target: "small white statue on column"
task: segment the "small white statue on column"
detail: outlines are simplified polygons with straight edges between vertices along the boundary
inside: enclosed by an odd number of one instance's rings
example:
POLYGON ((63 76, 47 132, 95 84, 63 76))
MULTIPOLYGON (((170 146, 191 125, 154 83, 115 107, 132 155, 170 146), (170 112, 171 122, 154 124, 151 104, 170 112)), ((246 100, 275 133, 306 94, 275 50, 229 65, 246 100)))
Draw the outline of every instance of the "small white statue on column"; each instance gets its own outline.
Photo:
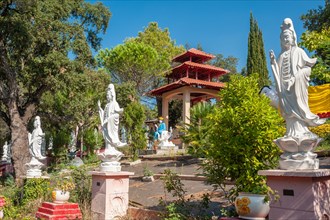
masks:
POLYGON ((10 163, 11 161, 11 144, 7 144, 9 143, 6 141, 3 147, 3 151, 2 162, 10 163))
POLYGON ((280 110, 282 116, 286 122, 286 133, 284 137, 279 138, 273 141, 284 151, 280 158, 280 168, 285 170, 306 169, 319 169, 319 162, 312 150, 316 148, 321 139, 307 128, 323 124, 325 120, 321 119, 310 111, 308 103, 308 84, 311 73, 311 67, 316 63, 317 59, 308 57, 304 50, 298 47, 296 35, 291 18, 285 18, 281 26, 282 31, 280 37, 282 50, 277 61, 272 50, 270 52, 271 65, 275 80, 280 110))
POLYGON ((123 155, 123 154, 115 148, 125 147, 127 144, 120 141, 119 134, 119 123, 120 115, 123 111, 123 108, 120 108, 118 102, 117 104, 116 98, 115 89, 113 84, 109 84, 107 91, 107 100, 108 102, 103 110, 101 107, 100 101, 98 101, 99 114, 101 122, 102 131, 103 137, 105 141, 105 150, 97 155, 103 161, 100 167, 101 171, 109 171, 116 172, 121 171, 121 167, 119 161, 123 155))
POLYGON ((47 158, 46 157, 42 155, 41 150, 45 145, 45 132, 44 134, 41 128, 41 124, 40 117, 36 115, 34 122, 34 128, 33 132, 28 134, 29 146, 29 151, 32 157, 30 162, 25 165, 28 167, 27 173, 27 177, 41 177, 41 169, 44 165, 41 161, 45 160, 47 158))

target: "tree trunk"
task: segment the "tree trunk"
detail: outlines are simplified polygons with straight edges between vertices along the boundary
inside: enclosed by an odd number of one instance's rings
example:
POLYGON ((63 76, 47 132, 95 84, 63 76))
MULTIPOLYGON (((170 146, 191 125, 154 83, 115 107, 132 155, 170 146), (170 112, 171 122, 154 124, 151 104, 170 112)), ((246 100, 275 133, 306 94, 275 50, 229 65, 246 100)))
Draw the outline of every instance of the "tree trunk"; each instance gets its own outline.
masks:
POLYGON ((18 109, 18 108, 15 102, 14 101, 10 103, 9 107, 9 111, 11 122, 10 128, 11 128, 12 151, 12 157, 14 165, 15 177, 16 182, 20 184, 22 177, 26 175, 26 168, 25 164, 29 162, 30 162, 31 156, 29 152, 27 123, 23 121, 19 114, 18 109))

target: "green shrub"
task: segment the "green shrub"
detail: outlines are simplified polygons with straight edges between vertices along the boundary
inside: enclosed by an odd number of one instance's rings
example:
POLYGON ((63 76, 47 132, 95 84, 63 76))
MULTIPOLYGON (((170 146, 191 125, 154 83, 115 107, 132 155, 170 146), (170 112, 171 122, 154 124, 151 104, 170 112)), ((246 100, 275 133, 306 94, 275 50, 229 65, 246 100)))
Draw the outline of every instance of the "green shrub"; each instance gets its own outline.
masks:
POLYGON ((71 171, 71 176, 74 180, 76 186, 74 190, 70 192, 70 201, 78 203, 81 209, 82 213, 84 217, 90 216, 91 205, 92 197, 92 176, 88 174, 88 170, 89 171, 87 166, 83 165, 84 166, 77 167, 73 167, 71 171))
POLYGON ((224 189, 227 180, 235 181, 235 187, 226 195, 229 199, 233 200, 239 192, 249 192, 258 191, 265 194, 269 189, 265 183, 265 177, 257 174, 259 170, 271 169, 276 167, 279 157, 279 149, 273 142, 273 140, 284 135, 284 130, 283 121, 278 112, 269 105, 270 101, 264 96, 258 95, 259 90, 258 85, 258 76, 254 74, 248 77, 244 77, 239 75, 233 75, 226 89, 221 90, 219 94, 221 101, 217 104, 213 113, 206 117, 212 122, 212 126, 210 130, 210 144, 208 150, 205 155, 206 160, 203 165, 204 171, 209 181, 219 187, 224 189))
POLYGON ((49 184, 49 180, 47 179, 36 178, 30 179, 25 179, 23 186, 17 186, 14 181, 12 177, 8 177, 5 181, 0 193, 5 197, 6 204, 4 207, 4 213, 5 219, 35 219, 34 215, 42 202, 50 199, 49 184))

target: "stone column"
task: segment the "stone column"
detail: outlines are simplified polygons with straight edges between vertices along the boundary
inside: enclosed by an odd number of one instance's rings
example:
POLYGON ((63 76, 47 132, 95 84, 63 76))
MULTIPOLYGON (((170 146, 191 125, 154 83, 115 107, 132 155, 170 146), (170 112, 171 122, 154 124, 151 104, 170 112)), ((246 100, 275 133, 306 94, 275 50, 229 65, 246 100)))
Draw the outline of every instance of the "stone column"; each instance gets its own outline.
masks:
POLYGON ((169 114, 168 105, 169 105, 168 102, 170 101, 163 96, 162 99, 162 117, 164 118, 164 122, 166 125, 167 131, 169 127, 169 114))
POLYGON ((91 171, 92 179, 92 202, 91 207, 92 215, 92 219, 104 220, 113 219, 119 218, 125 216, 127 213, 129 201, 128 197, 129 185, 129 176, 134 175, 134 173, 130 172, 107 172, 91 171))
POLYGON ((190 124, 190 93, 186 87, 185 90, 183 92, 183 122, 188 124, 189 122, 190 124))

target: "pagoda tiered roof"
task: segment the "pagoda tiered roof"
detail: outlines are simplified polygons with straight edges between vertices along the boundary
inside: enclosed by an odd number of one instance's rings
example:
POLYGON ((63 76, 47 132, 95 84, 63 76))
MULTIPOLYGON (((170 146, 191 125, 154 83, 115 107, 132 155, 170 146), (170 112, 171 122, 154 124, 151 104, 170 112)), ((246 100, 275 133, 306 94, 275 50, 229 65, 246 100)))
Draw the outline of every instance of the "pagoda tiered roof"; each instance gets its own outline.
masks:
POLYGON ((160 96, 164 93, 179 88, 183 86, 191 86, 202 87, 208 89, 219 90, 223 88, 225 88, 225 84, 221 82, 210 82, 202 80, 192 79, 193 78, 184 77, 172 83, 162 86, 151 91, 147 94, 154 96, 160 96))
POLYGON ((193 48, 173 58, 173 62, 177 62, 181 63, 171 69, 171 70, 166 76, 168 79, 169 84, 163 86, 152 90, 147 95, 160 96, 165 93, 185 86, 196 87, 202 89, 219 90, 225 87, 225 84, 221 82, 215 82, 213 79, 225 74, 229 73, 229 71, 219 67, 214 66, 207 64, 203 63, 209 60, 215 58, 215 56, 193 48))
POLYGON ((217 77, 218 77, 224 74, 229 73, 229 71, 218 67, 206 64, 191 62, 192 61, 187 61, 173 68, 170 74, 166 76, 173 79, 178 79, 183 77, 196 78, 196 74, 198 74, 198 79, 202 80, 206 80, 210 81, 210 79, 217 77))
POLYGON ((177 56, 172 59, 173 62, 178 62, 182 63, 186 61, 190 61, 198 63, 203 63, 212 59, 216 57, 215 56, 193 48, 192 48, 177 56))

